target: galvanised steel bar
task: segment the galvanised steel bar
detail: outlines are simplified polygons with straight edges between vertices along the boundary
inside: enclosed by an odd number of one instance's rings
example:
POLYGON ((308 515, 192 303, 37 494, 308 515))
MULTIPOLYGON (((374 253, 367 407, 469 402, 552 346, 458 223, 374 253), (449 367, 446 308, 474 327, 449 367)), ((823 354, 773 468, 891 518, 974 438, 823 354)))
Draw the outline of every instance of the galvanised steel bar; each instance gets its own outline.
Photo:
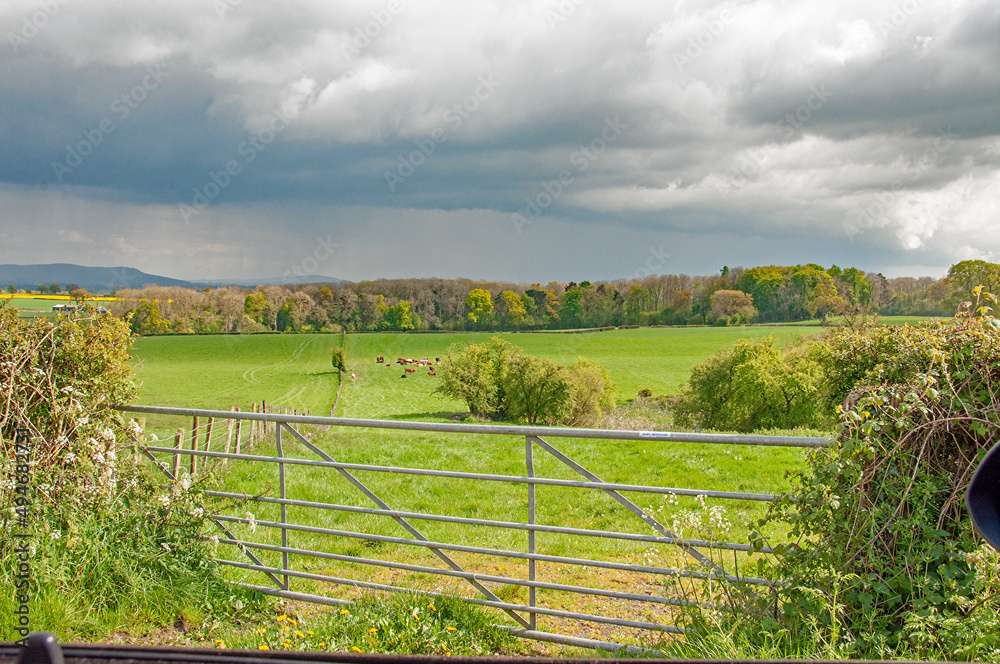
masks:
MULTIPOLYGON (((587 586, 580 586, 520 579, 512 577, 457 571, 419 565, 322 552, 306 549, 279 546, 253 542, 243 542, 246 547, 301 556, 339 561, 353 564, 368 565, 448 577, 466 579, 526 587, 530 589, 544 589, 578 594, 599 596, 640 602, 678 606, 699 606, 711 608, 710 604, 678 599, 666 596, 640 594, 608 590, 587 586)), ((219 538, 219 544, 235 545, 236 541, 219 538)))
MULTIPOLYGON (((765 494, 676 488, 601 482, 592 482, 544 478, 474 473, 455 471, 442 471, 423 469, 321 461, 286 457, 282 461, 287 464, 335 468, 339 470, 353 470, 475 480, 594 489, 604 491, 612 490, 667 495, 680 495, 684 496, 771 502, 776 496, 771 494, 765 494)), ((242 454, 238 455, 215 452, 181 450, 181 454, 218 457, 250 461, 278 463, 279 458, 242 454)), ((172 448, 148 446, 148 450, 156 452, 175 452, 172 448)))
MULTIPOLYGON (((637 505, 623 496, 617 491, 607 488, 608 495, 638 517, 649 526, 666 537, 675 538, 677 537, 658 521, 637 505)), ((604 483, 602 479, 573 460, 539 437, 535 436, 531 439, 562 463, 581 475, 594 482, 604 483)), ((714 563, 706 556, 689 545, 681 543, 679 547, 705 567, 723 573, 725 572, 714 563)))
POLYGON ((236 413, 220 410, 177 408, 141 405, 121 405, 117 409, 128 412, 184 416, 198 415, 294 424, 308 424, 324 426, 340 426, 452 433, 495 434, 521 437, 529 435, 589 439, 622 440, 657 440, 673 442, 767 446, 804 447, 826 447, 834 441, 830 438, 681 432, 639 431, 506 425, 479 425, 459 423, 436 423, 386 420, 324 417, 301 415, 283 415, 264 413, 236 413))
MULTIPOLYGON (((278 463, 279 479, 279 495, 282 502, 286 499, 285 471, 284 462, 278 463)), ((284 458, 281 437, 281 432, 282 426, 277 426, 275 433, 275 439, 276 451, 279 458, 284 458)), ((280 516, 282 524, 287 524, 287 504, 283 502, 280 504, 280 516)), ((283 527, 281 532, 282 542, 282 547, 288 548, 288 529, 283 527)), ((287 571, 289 568, 288 552, 282 552, 282 558, 283 568, 287 571)), ((288 573, 284 577, 284 590, 290 590, 290 579, 288 573)))
MULTIPOLYGON (((528 525, 536 525, 536 484, 528 484, 528 525)), ((526 473, 528 478, 535 477, 533 459, 533 438, 526 435, 526 473)), ((536 553, 536 531, 533 529, 528 531, 528 552, 532 554, 536 553)), ((536 563, 535 559, 529 559, 529 580, 533 582, 536 578, 536 563)), ((532 586, 529 591, 529 606, 536 606, 537 594, 536 587, 532 586)), ((537 614, 531 613, 529 619, 529 629, 533 630, 537 629, 537 614)))
MULTIPOLYGON (((463 552, 562 564, 662 575, 679 576, 702 579, 721 578, 734 582, 771 586, 776 583, 767 579, 752 577, 742 577, 728 574, 724 576, 711 572, 696 572, 675 568, 657 567, 598 560, 496 549, 444 543, 435 543, 439 548, 463 552)), ((396 538, 382 539, 386 537, 348 531, 330 531, 340 536, 346 536, 354 538, 393 543, 414 544, 413 540, 403 539, 397 542, 396 538)), ((240 494, 224 494, 223 497, 244 497, 240 494)), ((288 501, 292 505, 297 505, 305 501, 288 501)), ((273 498, 260 498, 272 502, 278 500, 273 498)), ((239 519, 220 515, 214 515, 228 519, 239 519)), ((360 511, 369 508, 354 508, 360 511)), ((412 515, 417 513, 402 513, 412 515)))
MULTIPOLYGON (((338 472, 360 491, 382 509, 391 511, 388 505, 355 476, 343 468, 338 468, 338 472)), ((312 444, 291 427, 284 423, 278 423, 278 429, 285 428, 305 447, 328 463, 332 463, 334 459, 312 444)), ((428 541, 426 537, 403 518, 393 516, 394 520, 418 540, 428 541)), ((462 567, 440 549, 430 548, 433 553, 453 570, 464 571, 462 567)), ((475 580, 471 580, 468 582, 490 600, 499 601, 498 597, 487 588, 475 580)), ((528 622, 518 615, 512 612, 508 612, 511 618, 523 627, 529 628, 528 622)))
MULTIPOLYGON (((501 609, 507 612, 522 611, 597 623, 674 633, 685 633, 680 628, 662 624, 628 620, 540 607, 530 607, 525 605, 466 597, 460 597, 465 601, 484 606, 501 609)), ((297 571, 289 571, 292 575, 307 579, 374 590, 397 592, 405 592, 437 597, 452 596, 442 593, 417 590, 396 586, 366 582, 297 571)), ((219 559, 218 563, 254 571, 282 571, 278 568, 252 565, 219 559)))
MULTIPOLYGON (((288 529, 309 532, 366 539, 426 547, 433 549, 438 548, 445 549, 455 546, 437 542, 430 542, 426 540, 415 540, 347 531, 295 524, 286 524, 288 529)), ((676 544, 683 542, 696 547, 749 552, 751 549, 749 545, 699 540, 680 540, 663 537, 634 535, 625 533, 617 533, 615 537, 608 537, 608 539, 616 539, 664 544, 676 544)), ((223 520, 244 523, 250 523, 249 519, 216 514, 212 516, 223 520)), ((255 520, 256 525, 281 529, 283 525, 279 522, 255 520)), ((722 574, 717 574, 712 578, 720 578, 722 574)))
MULTIPOLYGON (((439 515, 425 513, 358 507, 310 501, 303 501, 262 496, 252 496, 244 494, 206 490, 205 495, 215 497, 279 504, 283 503, 291 506, 310 507, 329 510, 385 516, 398 516, 404 518, 517 530, 544 532, 559 534, 567 534, 610 539, 629 539, 632 534, 607 531, 535 524, 439 515)), ((771 547, 764 547, 757 552, 764 553, 772 553, 771 547)), ((733 543, 720 543, 738 546, 749 546, 733 543)), ((720 575, 714 575, 717 579, 720 575)))

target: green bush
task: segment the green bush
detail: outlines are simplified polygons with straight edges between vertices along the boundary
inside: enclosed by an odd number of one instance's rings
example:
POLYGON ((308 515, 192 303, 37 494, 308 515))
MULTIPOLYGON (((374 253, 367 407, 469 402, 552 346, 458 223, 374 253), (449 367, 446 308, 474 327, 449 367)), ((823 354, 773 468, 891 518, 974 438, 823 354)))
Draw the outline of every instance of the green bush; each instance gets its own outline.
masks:
POLYGON ((824 353, 823 346, 813 343, 806 343, 785 349, 778 348, 775 339, 770 336, 756 341, 740 339, 732 349, 725 349, 692 368, 688 386, 678 401, 675 412, 679 424, 710 429, 749 432, 764 428, 818 427, 823 419, 820 404, 823 375, 820 360, 824 353))
MULTIPOLYGON (((216 574, 209 546, 202 536, 204 519, 195 490, 186 479, 165 490, 127 446, 144 435, 136 423, 127 420, 112 406, 130 401, 136 394, 129 363, 130 332, 124 321, 107 316, 18 319, 13 309, 0 308, 0 380, 10 397, 0 402, 2 464, 0 468, 0 531, 0 585, 11 589, 15 583, 14 533, 27 533, 32 548, 30 597, 32 629, 53 631, 62 639, 101 639, 120 629, 149 629, 185 616, 198 616, 211 598, 222 607, 228 598, 244 594, 226 587, 216 574), (12 441, 18 427, 27 428, 31 439, 30 510, 23 520, 15 517, 16 490, 12 441)), ((0 593, 0 612, 11 616, 14 608, 12 593, 0 593)), ((19 638, 8 621, 0 629, 0 638, 19 638)))
MULTIPOLYGON (((964 492, 977 464, 1000 436, 1000 322, 992 318, 963 316, 952 322, 933 322, 916 327, 868 328, 837 333, 830 341, 832 394, 847 391, 840 413, 841 429, 835 445, 809 453, 807 469, 794 478, 794 491, 775 502, 759 525, 788 531, 792 541, 776 545, 779 556, 773 566, 761 560, 757 572, 781 580, 784 584, 736 605, 739 610, 723 620, 724 628, 753 655, 901 658, 996 661, 1000 658, 1000 557, 977 538, 966 509, 964 492)), ((720 624, 697 612, 690 623, 697 629, 691 643, 711 639, 705 627, 720 624)))

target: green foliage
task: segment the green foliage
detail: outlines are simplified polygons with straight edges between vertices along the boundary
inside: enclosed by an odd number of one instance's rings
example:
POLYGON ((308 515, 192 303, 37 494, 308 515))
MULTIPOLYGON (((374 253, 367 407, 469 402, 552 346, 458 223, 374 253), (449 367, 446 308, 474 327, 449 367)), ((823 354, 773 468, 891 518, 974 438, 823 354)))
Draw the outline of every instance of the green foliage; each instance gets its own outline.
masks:
MULTIPOLYGON (((982 306, 976 318, 967 310, 954 321, 891 328, 869 327, 841 331, 829 340, 832 395, 849 392, 839 408, 842 429, 834 445, 809 453, 807 469, 793 477, 795 489, 775 502, 757 526, 788 531, 790 541, 775 545, 776 561, 758 560, 757 573, 783 582, 771 590, 729 599, 737 611, 721 619, 707 612, 693 611, 691 648, 712 640, 708 628, 721 626, 753 656, 963 660, 996 662, 1000 654, 1000 556, 977 539, 965 506, 964 493, 973 471, 1000 434, 1000 323, 982 306)), ((755 548, 766 540, 751 536, 755 548)))
POLYGON ((442 362, 439 371, 441 381, 435 393, 464 401, 474 415, 494 418, 509 417, 534 424, 540 422, 557 423, 565 420, 579 424, 594 421, 604 409, 614 406, 614 385, 607 371, 594 363, 581 358, 568 370, 547 359, 526 355, 522 349, 495 336, 490 343, 472 343, 460 348, 452 347, 442 362))
MULTIPOLYGON (((572 393, 568 414, 565 418, 565 423, 571 426, 593 426, 597 424, 604 413, 614 409, 616 402, 616 387, 608 370, 593 361, 580 357, 576 362, 569 366, 568 370, 572 393)), ((646 390, 650 397, 653 392, 646 390)))
POLYGON ((1000 293, 1000 265, 980 260, 965 260, 950 266, 946 279, 953 289, 951 302, 956 310, 961 302, 977 299, 977 294, 973 292, 975 288, 979 287, 990 293, 1000 293))
POLYGON ((510 358, 506 373, 507 377, 504 389, 506 396, 506 412, 512 418, 527 421, 530 425, 540 422, 555 423, 561 420, 568 412, 573 388, 566 370, 549 360, 517 352, 510 358))
MULTIPOLYGON (((30 432, 32 453, 29 529, 33 546, 31 594, 35 629, 50 629, 64 639, 106 637, 119 628, 168 622, 183 614, 194 615, 207 597, 225 598, 244 594, 227 588, 216 575, 207 543, 202 537, 204 518, 197 493, 188 480, 161 489, 162 477, 150 477, 142 460, 126 447, 144 436, 137 423, 126 420, 113 404, 130 402, 137 394, 129 364, 130 333, 123 321, 106 316, 19 320, 14 311, 0 307, 0 378, 9 396, 0 406, 0 530, 7 533, 19 528, 12 515, 15 502, 12 440, 16 427, 26 427, 30 432)), ((14 587, 13 537, 0 538, 0 578, 4 587, 14 587)), ((0 596, 0 609, 11 615, 13 598, 0 596)), ((9 624, 0 628, 0 638, 12 638, 9 624)))
POLYGON ((818 427, 822 421, 819 399, 823 373, 817 356, 823 351, 816 345, 806 344, 784 350, 778 348, 772 336, 756 341, 739 339, 733 349, 725 349, 692 368, 688 388, 683 394, 676 408, 678 423, 709 429, 749 432, 764 428, 818 427))
POLYGON ((493 303, 492 298, 489 292, 483 289, 476 288, 471 290, 464 302, 466 311, 466 319, 474 325, 480 328, 485 328, 491 320, 493 309, 493 303))
POLYGON ((344 347, 336 346, 332 349, 331 356, 331 362, 334 369, 341 373, 347 370, 346 351, 344 347))
POLYGON ((318 616, 297 619, 287 614, 276 615, 273 622, 246 636, 225 641, 226 648, 345 653, 383 653, 445 656, 482 656, 517 653, 524 648, 511 633, 494 626, 492 617, 481 609, 455 597, 438 597, 415 594, 398 594, 385 597, 369 594, 362 597, 352 605, 326 612, 318 616))

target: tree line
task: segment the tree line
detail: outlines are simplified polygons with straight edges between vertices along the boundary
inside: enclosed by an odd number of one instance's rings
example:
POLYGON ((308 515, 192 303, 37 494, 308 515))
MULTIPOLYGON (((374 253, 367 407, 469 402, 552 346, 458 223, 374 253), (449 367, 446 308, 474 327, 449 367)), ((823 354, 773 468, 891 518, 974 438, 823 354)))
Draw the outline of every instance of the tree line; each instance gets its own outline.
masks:
POLYGON ((704 276, 668 274, 612 281, 520 284, 505 282, 477 282, 467 279, 399 279, 244 288, 233 287, 196 289, 154 286, 117 291, 112 313, 129 317, 132 330, 138 334, 379 331, 441 330, 514 331, 665 325, 723 325, 798 321, 856 312, 892 315, 950 315, 974 285, 1000 283, 1000 265, 979 261, 963 261, 952 266, 943 279, 901 277, 889 279, 880 274, 835 266, 806 265, 721 268, 719 274, 704 276))

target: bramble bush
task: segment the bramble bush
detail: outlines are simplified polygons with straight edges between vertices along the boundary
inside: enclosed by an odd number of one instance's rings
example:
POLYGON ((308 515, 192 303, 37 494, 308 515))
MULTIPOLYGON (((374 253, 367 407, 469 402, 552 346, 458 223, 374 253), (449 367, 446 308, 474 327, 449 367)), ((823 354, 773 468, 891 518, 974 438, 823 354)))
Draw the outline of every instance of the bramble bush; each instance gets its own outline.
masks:
MULTIPOLYGON (((827 341, 830 351, 827 368, 831 399, 839 399, 840 432, 834 445, 810 452, 806 469, 794 478, 794 489, 771 505, 768 515, 758 525, 787 529, 791 541, 774 546, 779 555, 773 563, 760 558, 757 573, 783 582, 725 619, 730 635, 747 650, 785 656, 871 657, 1000 661, 1000 558, 975 533, 963 498, 971 476, 1000 433, 1000 324, 987 307, 966 306, 955 319, 912 326, 841 329, 827 341)), ((691 642, 711 638, 706 631, 696 632, 691 642)), ((692 617, 692 626, 707 625, 702 616, 692 617)))
MULTIPOLYGON (((210 596, 221 606, 234 606, 236 596, 245 594, 222 584, 203 534, 204 517, 195 488, 187 477, 165 489, 147 471, 146 465, 127 449, 144 436, 140 427, 112 407, 130 401, 136 393, 129 362, 131 335, 125 321, 91 312, 71 317, 19 319, 15 309, 0 306, 0 451, 4 452, 0 474, 0 576, 3 587, 14 587, 14 532, 30 534, 32 584, 30 589, 33 630, 48 629, 63 639, 98 638, 123 627, 169 623, 183 616, 194 619, 210 596), (27 428, 31 439, 30 483, 31 504, 24 529, 15 509, 15 473, 12 442, 17 428, 27 428)), ((10 594, 0 596, 0 610, 8 615, 14 608, 10 594)), ((6 623, 0 630, 0 638, 19 638, 6 623)))

